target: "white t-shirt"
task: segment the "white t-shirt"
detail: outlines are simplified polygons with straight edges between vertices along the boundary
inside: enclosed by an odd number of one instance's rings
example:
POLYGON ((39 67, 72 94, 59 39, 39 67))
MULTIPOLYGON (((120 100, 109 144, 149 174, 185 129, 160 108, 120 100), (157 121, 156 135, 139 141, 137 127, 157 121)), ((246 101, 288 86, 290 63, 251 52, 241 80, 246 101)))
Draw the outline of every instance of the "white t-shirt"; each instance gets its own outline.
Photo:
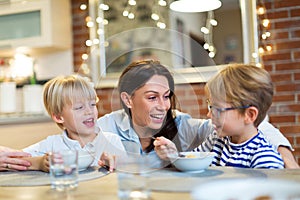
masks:
POLYGON ((100 131, 92 142, 87 143, 83 148, 77 140, 71 140, 67 135, 65 130, 63 133, 58 135, 52 135, 41 141, 23 149, 23 151, 29 153, 33 156, 41 156, 46 153, 53 151, 59 151, 72 149, 73 150, 84 151, 88 151, 95 152, 95 159, 92 165, 97 167, 98 161, 104 151, 110 155, 122 156, 126 154, 125 149, 118 135, 113 133, 105 132, 100 131))

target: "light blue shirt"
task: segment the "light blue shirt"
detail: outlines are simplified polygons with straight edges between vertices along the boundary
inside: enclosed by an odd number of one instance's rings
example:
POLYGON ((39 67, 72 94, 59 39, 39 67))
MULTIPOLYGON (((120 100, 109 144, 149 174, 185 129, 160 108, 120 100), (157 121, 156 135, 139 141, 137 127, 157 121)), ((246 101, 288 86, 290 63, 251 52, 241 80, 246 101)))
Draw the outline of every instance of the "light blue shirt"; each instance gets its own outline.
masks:
MULTIPOLYGON (((213 126, 210 119, 196 119, 187 114, 175 110, 176 115, 175 122, 177 126, 178 132, 178 140, 172 141, 176 144, 178 151, 190 151, 199 146, 214 130, 213 126)), ((121 110, 115 111, 105 115, 99 118, 97 122, 103 131, 108 132, 115 133, 119 135, 124 146, 127 151, 139 153, 144 154, 139 138, 137 134, 130 124, 130 120, 128 116, 123 109, 121 110)), ((280 133, 281 132, 265 120, 260 124, 259 128, 264 134, 268 141, 277 149, 280 145, 285 146, 291 148, 289 141, 280 133)), ((154 152, 149 152, 154 154, 154 152)))

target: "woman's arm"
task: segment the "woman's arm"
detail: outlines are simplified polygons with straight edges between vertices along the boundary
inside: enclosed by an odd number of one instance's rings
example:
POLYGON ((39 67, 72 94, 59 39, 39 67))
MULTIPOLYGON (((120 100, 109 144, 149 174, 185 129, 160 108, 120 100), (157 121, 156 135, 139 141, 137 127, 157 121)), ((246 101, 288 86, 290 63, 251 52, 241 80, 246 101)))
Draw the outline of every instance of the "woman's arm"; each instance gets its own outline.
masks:
POLYGON ((280 154, 281 154, 283 161, 284 159, 285 168, 299 168, 299 166, 296 161, 292 153, 292 147, 288 140, 287 139, 281 132, 266 120, 265 120, 259 125, 258 129, 262 131, 271 144, 275 146, 280 154))
POLYGON ((294 157, 291 151, 288 147, 283 146, 279 146, 278 149, 278 151, 281 155, 284 162, 285 168, 294 169, 299 168, 299 166, 294 157))

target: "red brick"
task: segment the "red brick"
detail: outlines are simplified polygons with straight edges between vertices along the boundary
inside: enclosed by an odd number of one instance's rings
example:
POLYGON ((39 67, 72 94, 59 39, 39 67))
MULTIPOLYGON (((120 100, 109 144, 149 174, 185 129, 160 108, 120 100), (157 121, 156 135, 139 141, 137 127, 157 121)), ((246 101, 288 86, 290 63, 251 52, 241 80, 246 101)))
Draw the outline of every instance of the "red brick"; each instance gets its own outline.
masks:
POLYGON ((291 7, 292 8, 296 6, 300 6, 300 1, 298 0, 281 0, 279 1, 274 1, 274 8, 284 8, 286 7, 288 9, 287 7, 291 7))
POLYGON ((290 83, 286 83, 288 84, 284 84, 276 85, 275 87, 275 91, 278 92, 283 92, 283 91, 285 92, 290 91, 295 92, 299 92, 300 90, 300 86, 299 82, 298 84, 290 83))
POLYGON ((291 81, 291 74, 272 74, 272 75, 271 77, 273 82, 280 82, 291 81))
POLYGON ((297 73, 296 71, 292 73, 294 74, 294 80, 300 80, 300 72, 297 73))
POLYGON ((300 38, 300 30, 295 30, 291 31, 291 37, 294 38, 300 38))
POLYGON ((293 101, 295 100, 295 96, 293 94, 289 94, 287 95, 275 95, 273 98, 273 102, 286 102, 293 101))
POLYGON ((272 39, 274 41, 280 39, 288 39, 289 35, 289 32, 288 31, 274 32, 276 31, 272 32, 271 31, 271 35, 270 39, 272 39))
MULTIPOLYGON (((284 10, 285 11, 280 10, 282 11, 268 12, 267 13, 267 17, 269 20, 278 19, 287 18, 288 16, 288 11, 284 10)), ((261 19, 265 19, 265 16, 262 16, 261 19)))
POLYGON ((283 60, 287 60, 291 59, 290 53, 275 53, 273 54, 263 55, 263 60, 266 61, 270 61, 283 60))
POLYGON ((287 122, 291 123, 294 123, 295 121, 295 116, 291 115, 285 115, 287 116, 281 115, 279 116, 270 116, 270 122, 275 124, 278 123, 289 123, 287 122))
POLYGON ((299 8, 297 9, 293 9, 290 11, 291 15, 291 17, 296 17, 300 16, 300 9, 299 8))
POLYGON ((267 64, 264 63, 263 68, 269 72, 271 72, 273 69, 273 65, 267 64))
MULTIPOLYGON (((296 125, 292 126, 281 126, 280 129, 282 132, 287 133, 297 133, 298 135, 300 132, 300 127, 299 125, 296 125)), ((299 145, 300 143, 300 135, 299 135, 298 142, 299 145)))
MULTIPOLYGON (((267 11, 272 8, 272 2, 265 2, 261 5, 264 6, 266 8, 266 12, 267 11)), ((259 5, 259 4, 258 3, 258 5, 259 5)))
POLYGON ((294 53, 293 51, 294 59, 300 59, 300 51, 295 51, 294 53))
POLYGON ((276 64, 276 71, 287 70, 295 70, 300 69, 300 62, 293 62, 289 63, 281 64, 276 64))
POLYGON ((289 20, 286 21, 274 22, 274 25, 275 29, 283 29, 298 28, 300 25, 300 20, 292 20, 290 17, 289 20))
POLYGON ((300 48, 300 40, 289 40, 291 41, 279 42, 281 43, 277 42, 276 46, 278 47, 276 48, 282 50, 287 49, 293 49, 300 48))
MULTIPOLYGON (((300 147, 300 134, 297 138, 296 136, 296 142, 300 147)), ((298 133, 299 133, 299 132, 298 131, 298 133)))
POLYGON ((300 104, 292 104, 288 105, 281 105, 277 106, 278 112, 282 113, 287 112, 289 113, 294 112, 300 112, 300 104))

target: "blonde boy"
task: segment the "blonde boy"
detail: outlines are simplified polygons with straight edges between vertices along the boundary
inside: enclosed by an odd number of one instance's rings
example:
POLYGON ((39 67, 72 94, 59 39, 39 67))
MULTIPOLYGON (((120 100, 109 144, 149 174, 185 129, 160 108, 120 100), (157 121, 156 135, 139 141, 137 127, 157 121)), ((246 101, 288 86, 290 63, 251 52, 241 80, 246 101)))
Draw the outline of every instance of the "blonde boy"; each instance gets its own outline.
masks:
MULTIPOLYGON (((103 165, 104 161, 99 161, 101 157, 106 160, 110 158, 111 171, 114 166, 113 165, 112 155, 120 155, 125 151, 119 136, 115 134, 101 132, 100 128, 96 126, 96 121, 98 117, 98 111, 96 106, 97 100, 97 96, 92 84, 88 79, 77 75, 72 75, 68 76, 61 76, 54 78, 46 83, 44 87, 43 99, 46 110, 56 124, 63 130, 62 134, 50 136, 43 140, 22 150, 34 156, 40 156, 44 153, 63 150, 74 149, 80 151, 87 151, 95 153, 95 162, 91 165, 103 165), (105 157, 105 155, 111 155, 110 157, 105 157)), ((49 171, 48 155, 43 157, 33 158, 32 168, 45 171, 49 171)))

